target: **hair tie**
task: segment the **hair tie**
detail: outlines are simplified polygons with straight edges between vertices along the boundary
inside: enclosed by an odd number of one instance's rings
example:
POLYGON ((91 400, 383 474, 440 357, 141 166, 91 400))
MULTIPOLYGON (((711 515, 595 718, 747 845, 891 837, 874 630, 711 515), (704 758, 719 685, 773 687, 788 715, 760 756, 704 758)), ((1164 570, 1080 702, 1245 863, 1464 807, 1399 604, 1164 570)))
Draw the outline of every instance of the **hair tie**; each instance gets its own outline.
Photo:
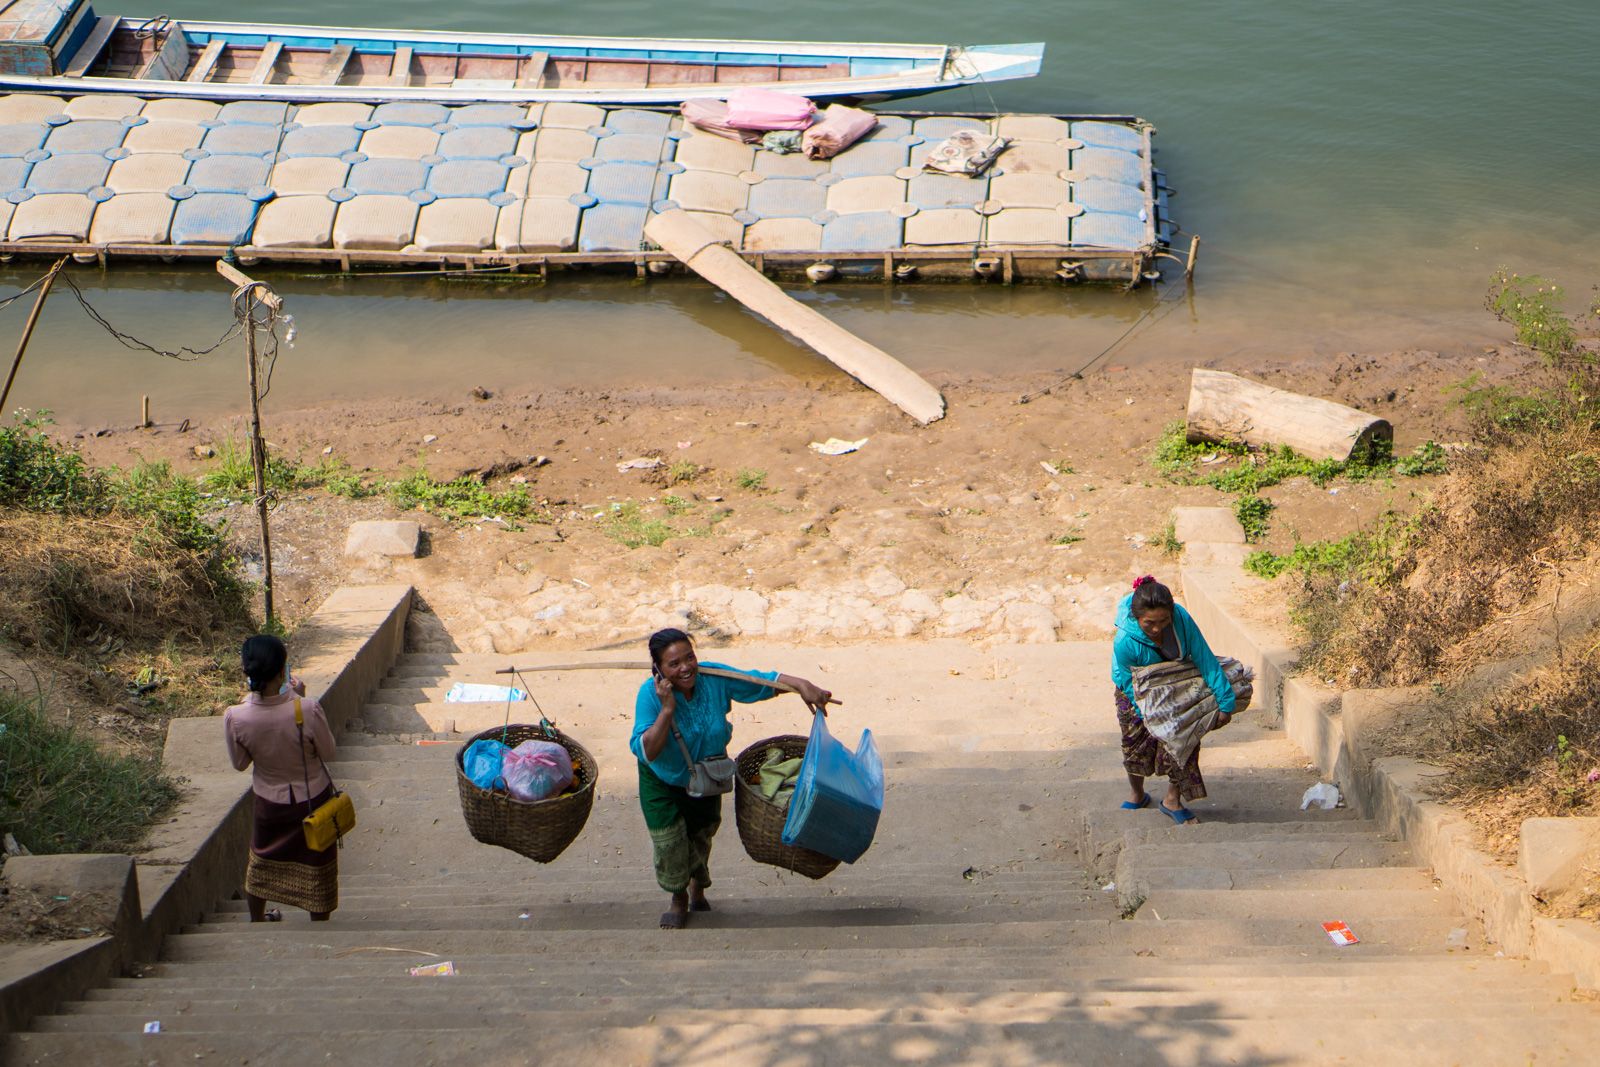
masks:
POLYGON ((1135 579, 1132 584, 1132 589, 1137 590, 1146 583, 1154 582, 1157 580, 1151 575, 1146 575, 1135 579))

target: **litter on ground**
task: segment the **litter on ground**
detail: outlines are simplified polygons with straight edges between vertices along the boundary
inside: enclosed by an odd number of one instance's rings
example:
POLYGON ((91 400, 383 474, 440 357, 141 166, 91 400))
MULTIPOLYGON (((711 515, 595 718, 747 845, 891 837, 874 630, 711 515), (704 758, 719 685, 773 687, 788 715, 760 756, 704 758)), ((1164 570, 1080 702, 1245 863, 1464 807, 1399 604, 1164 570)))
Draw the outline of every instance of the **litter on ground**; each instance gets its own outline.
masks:
POLYGON ((1307 810, 1314 805, 1322 810, 1333 810, 1339 806, 1341 799, 1341 795, 1337 785, 1319 782, 1307 789, 1302 798, 1300 810, 1307 810))
POLYGON ((1336 946, 1346 947, 1358 944, 1359 940, 1345 923, 1340 921, 1323 922, 1322 927, 1336 946))
POLYGON ((868 442, 870 438, 865 438, 854 441, 848 441, 830 436, 825 442, 811 442, 808 448, 822 455, 835 456, 851 453, 857 451, 868 442))

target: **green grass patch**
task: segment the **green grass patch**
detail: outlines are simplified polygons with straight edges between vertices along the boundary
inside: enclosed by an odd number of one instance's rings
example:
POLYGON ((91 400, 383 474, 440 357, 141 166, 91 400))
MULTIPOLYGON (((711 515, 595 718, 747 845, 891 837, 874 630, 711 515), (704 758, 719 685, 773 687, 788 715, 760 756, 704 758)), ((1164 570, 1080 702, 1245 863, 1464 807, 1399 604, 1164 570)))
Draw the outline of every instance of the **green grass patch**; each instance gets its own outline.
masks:
POLYGON ((1175 558, 1181 555, 1185 547, 1183 542, 1176 537, 1175 520, 1169 518, 1161 531, 1151 538, 1151 543, 1165 556, 1175 558))
POLYGON ((1085 538, 1082 534, 1075 532, 1069 532, 1055 536, 1051 538, 1051 544, 1058 546, 1064 546, 1082 542, 1085 538))
POLYGON ((1370 535, 1357 533, 1338 540, 1305 542, 1297 543, 1289 553, 1277 554, 1267 550, 1257 550, 1245 558, 1244 565, 1249 572, 1265 579, 1275 579, 1289 570, 1308 575, 1348 576, 1369 558, 1371 547, 1370 535))
POLYGON ((448 481, 439 481, 423 469, 419 468, 402 479, 388 483, 386 489, 390 502, 402 510, 416 509, 439 515, 453 521, 485 517, 495 517, 507 520, 535 518, 538 506, 526 489, 520 486, 504 491, 494 491, 473 477, 463 477, 448 481))
POLYGON ((697 464, 688 460, 678 460, 669 465, 666 472, 667 485, 687 484, 694 481, 702 472, 702 468, 697 464))
POLYGON ((758 492, 766 488, 768 474, 764 469, 746 468, 739 470, 736 475, 736 484, 742 489, 758 492))
POLYGON ((1269 500, 1251 493, 1242 493, 1235 499, 1232 510, 1243 530, 1247 543, 1256 543, 1263 539, 1268 529, 1270 513, 1277 507, 1269 500))
POLYGON ((176 783, 162 774, 157 760, 107 754, 69 728, 50 723, 37 703, 0 693, 0 825, 33 853, 119 853, 134 850, 149 827, 173 807, 180 795, 176 783))

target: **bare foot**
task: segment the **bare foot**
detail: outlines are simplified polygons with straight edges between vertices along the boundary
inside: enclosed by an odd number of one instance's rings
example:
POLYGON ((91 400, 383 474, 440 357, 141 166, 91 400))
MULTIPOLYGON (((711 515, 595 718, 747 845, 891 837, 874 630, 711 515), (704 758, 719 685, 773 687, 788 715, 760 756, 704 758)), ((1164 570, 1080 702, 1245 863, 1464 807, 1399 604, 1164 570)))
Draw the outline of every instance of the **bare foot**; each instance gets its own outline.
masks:
POLYGON ((686 926, 690 904, 688 894, 684 892, 678 892, 671 895, 669 910, 661 915, 659 922, 662 929, 682 929, 686 926))
POLYGON ((703 889, 697 880, 691 880, 688 889, 689 910, 699 912, 708 912, 713 909, 706 897, 703 889))

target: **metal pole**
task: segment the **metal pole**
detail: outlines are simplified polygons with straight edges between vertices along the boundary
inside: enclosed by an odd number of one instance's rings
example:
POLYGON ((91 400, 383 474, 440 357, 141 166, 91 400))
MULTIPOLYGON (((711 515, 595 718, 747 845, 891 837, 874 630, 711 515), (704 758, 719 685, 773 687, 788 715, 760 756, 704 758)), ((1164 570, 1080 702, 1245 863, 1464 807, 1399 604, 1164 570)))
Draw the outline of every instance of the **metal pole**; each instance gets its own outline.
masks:
POLYGON ((62 257, 52 268, 45 277, 39 293, 27 319, 9 372, 4 387, 0 392, 0 417, 4 416, 6 404, 26 348, 39 317, 46 298, 57 276, 64 268, 70 257, 62 257))

